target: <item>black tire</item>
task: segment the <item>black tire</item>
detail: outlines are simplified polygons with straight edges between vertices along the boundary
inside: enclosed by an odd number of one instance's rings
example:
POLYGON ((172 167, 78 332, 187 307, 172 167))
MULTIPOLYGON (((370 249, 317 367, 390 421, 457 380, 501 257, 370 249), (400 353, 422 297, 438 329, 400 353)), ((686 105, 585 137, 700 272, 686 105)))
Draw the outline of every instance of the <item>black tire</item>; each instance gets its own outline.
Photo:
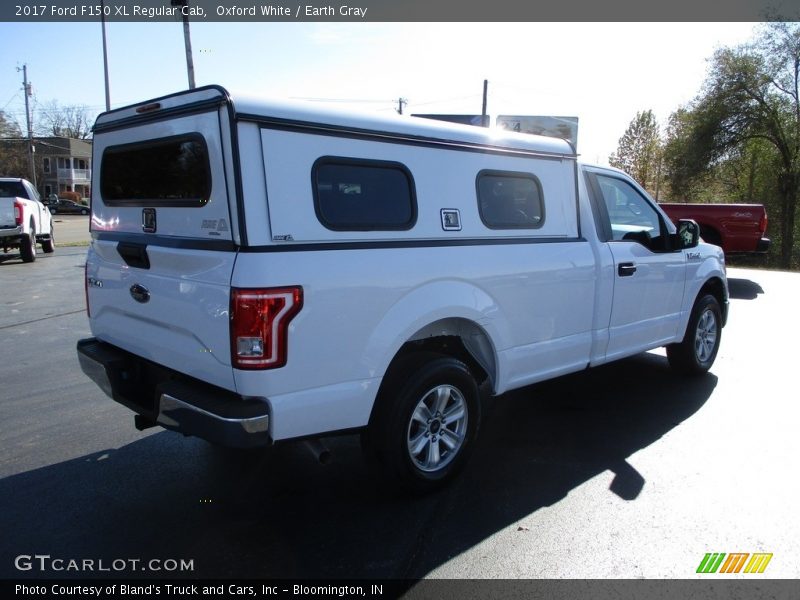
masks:
POLYGON ((35 261, 36 257, 36 243, 35 230, 32 224, 31 225, 30 232, 28 236, 20 241, 20 252, 23 262, 30 263, 35 261))
POLYGON ((89 213, 87 209, 82 209, 80 212, 81 215, 88 215, 89 213))
POLYGON ((719 303, 713 295, 708 294, 698 298, 694 305, 683 341, 678 343, 667 346, 667 356, 671 367, 682 373, 689 375, 702 375, 710 369, 714 362, 721 342, 722 322, 722 315, 719 303))
POLYGON ((369 426, 362 436, 362 443, 368 463, 380 480, 396 491, 429 492, 441 487, 455 477, 465 463, 477 437, 481 415, 479 392, 475 379, 465 364, 456 358, 432 353, 422 353, 403 358, 387 375, 381 387, 369 426))
POLYGON ((51 226, 50 237, 47 239, 42 241, 42 248, 45 253, 53 253, 55 249, 54 224, 51 221, 51 226))

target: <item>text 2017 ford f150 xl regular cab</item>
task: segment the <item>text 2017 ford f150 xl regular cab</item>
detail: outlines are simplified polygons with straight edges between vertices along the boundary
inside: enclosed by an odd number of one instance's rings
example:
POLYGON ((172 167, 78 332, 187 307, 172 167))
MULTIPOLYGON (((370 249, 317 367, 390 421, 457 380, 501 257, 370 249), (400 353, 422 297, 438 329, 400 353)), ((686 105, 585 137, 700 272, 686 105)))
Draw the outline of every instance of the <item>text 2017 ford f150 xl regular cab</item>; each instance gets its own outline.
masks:
POLYGON ((430 489, 456 474, 473 446, 481 419, 478 386, 484 382, 493 395, 666 345, 670 363, 682 372, 703 373, 714 363, 727 313, 728 295, 723 253, 718 247, 700 243, 697 224, 684 220, 676 227, 636 183, 620 171, 578 164, 574 149, 565 141, 397 116, 356 115, 236 96, 212 85, 101 114, 95 125, 91 241, 86 268, 86 292, 92 337, 77 343, 82 368, 107 394, 136 413, 137 427, 156 425, 225 445, 251 446, 359 429, 371 463, 385 476, 409 488, 430 489))

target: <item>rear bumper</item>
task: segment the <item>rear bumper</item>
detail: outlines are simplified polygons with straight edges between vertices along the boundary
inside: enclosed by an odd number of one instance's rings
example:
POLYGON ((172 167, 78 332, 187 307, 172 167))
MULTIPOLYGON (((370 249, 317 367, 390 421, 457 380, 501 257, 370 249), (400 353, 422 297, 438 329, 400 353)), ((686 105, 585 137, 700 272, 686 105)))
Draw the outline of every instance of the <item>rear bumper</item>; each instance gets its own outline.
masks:
POLYGON ((768 238, 761 238, 758 242, 755 252, 760 253, 764 253, 768 251, 771 245, 771 240, 768 238))
POLYGON ((137 423, 156 425, 188 435, 193 435, 224 446, 245 448, 271 444, 269 432, 270 418, 269 403, 263 398, 244 397, 224 389, 193 379, 94 338, 89 338, 78 341, 77 351, 81 369, 91 379, 111 398, 140 415, 137 423))
POLYGON ((6 244, 10 246, 13 245, 18 245, 20 241, 25 235, 22 230, 22 226, 16 226, 18 227, 0 229, 0 245, 6 244))

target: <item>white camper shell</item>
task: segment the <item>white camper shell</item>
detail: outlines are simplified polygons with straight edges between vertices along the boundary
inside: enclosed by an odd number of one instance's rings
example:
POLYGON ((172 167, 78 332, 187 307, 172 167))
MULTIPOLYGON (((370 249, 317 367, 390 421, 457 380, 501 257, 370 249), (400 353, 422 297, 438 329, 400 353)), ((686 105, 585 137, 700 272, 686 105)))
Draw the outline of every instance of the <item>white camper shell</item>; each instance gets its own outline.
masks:
POLYGON ((673 364, 685 372, 705 372, 714 362, 727 312, 727 287, 721 250, 698 242, 696 224, 682 221, 679 232, 638 184, 619 171, 580 165, 573 149, 566 141, 407 117, 354 114, 238 96, 214 86, 180 93, 102 114, 95 125, 91 244, 86 269, 87 303, 93 337, 77 344, 82 367, 110 396, 135 411, 139 428, 155 424, 226 445, 249 446, 359 429, 381 472, 408 486, 428 489, 456 474, 474 441, 480 419, 479 383, 495 394, 664 345, 673 364))

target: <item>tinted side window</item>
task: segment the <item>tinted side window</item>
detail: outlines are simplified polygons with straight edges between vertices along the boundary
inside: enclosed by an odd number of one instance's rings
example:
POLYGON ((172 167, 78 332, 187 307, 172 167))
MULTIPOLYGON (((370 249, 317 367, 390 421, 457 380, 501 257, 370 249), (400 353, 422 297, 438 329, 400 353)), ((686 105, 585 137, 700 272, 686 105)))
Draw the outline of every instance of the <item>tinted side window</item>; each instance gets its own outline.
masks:
POLYGON ((659 214, 641 194, 627 182, 621 179, 601 175, 597 175, 597 180, 609 220, 613 240, 628 240, 638 242, 653 249, 661 247, 664 239, 659 214))
POLYGON ((101 192, 105 204, 111 206, 154 206, 199 207, 208 203, 211 187, 211 177, 205 140, 199 134, 154 140, 146 142, 106 148, 103 153, 101 172, 101 192))
POLYGON ((485 225, 492 229, 533 229, 541 227, 544 222, 544 206, 541 185, 538 179, 533 174, 496 171, 481 171, 477 178, 477 191, 480 216, 485 225))
POLYGON ((396 230, 407 230, 414 226, 417 213, 413 179, 407 168, 400 163, 331 157, 324 157, 316 161, 312 169, 312 179, 317 217, 326 228, 339 231, 396 230))

